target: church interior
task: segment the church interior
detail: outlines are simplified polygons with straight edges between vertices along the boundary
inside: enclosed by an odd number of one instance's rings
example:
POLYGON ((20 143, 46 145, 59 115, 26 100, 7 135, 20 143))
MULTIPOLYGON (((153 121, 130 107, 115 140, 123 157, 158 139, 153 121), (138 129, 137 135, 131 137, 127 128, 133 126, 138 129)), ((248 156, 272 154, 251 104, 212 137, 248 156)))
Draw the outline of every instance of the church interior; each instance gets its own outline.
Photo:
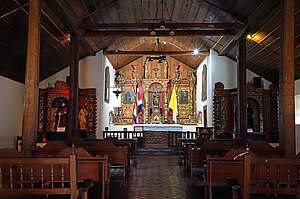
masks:
POLYGON ((0 192, 0 198, 109 198, 113 199, 158 198, 246 198, 299 198, 300 191, 300 0, 75 0, 9 0, 0 2, 0 192))

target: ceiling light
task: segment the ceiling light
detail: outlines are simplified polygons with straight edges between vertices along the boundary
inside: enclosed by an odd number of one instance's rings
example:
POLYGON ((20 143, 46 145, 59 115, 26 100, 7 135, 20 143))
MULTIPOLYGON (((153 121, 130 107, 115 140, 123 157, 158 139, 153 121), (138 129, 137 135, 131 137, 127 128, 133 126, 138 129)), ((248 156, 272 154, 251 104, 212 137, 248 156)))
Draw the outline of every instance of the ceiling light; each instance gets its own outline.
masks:
POLYGON ((174 29, 170 29, 169 34, 170 36, 174 36, 175 34, 175 30, 174 29))
POLYGON ((193 50, 194 55, 196 55, 200 52, 199 51, 197 48, 193 50))
POLYGON ((159 24, 160 29, 165 29, 165 22, 163 21, 162 20, 159 24))
POLYGON ((150 30, 150 35, 152 36, 156 35, 156 32, 154 28, 153 28, 151 29, 150 30))
POLYGON ((252 39, 252 37, 249 33, 247 36, 247 39, 252 39))

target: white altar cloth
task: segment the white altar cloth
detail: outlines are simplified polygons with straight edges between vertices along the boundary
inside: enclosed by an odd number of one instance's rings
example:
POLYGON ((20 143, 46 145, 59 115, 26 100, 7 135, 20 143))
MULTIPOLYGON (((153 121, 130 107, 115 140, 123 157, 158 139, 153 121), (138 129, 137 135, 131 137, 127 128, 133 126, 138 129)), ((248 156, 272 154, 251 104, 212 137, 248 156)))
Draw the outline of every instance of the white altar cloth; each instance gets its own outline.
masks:
POLYGON ((178 125, 174 124, 170 125, 171 124, 137 124, 133 127, 136 129, 139 129, 139 127, 142 127, 144 131, 183 131, 183 129, 182 125, 178 125))

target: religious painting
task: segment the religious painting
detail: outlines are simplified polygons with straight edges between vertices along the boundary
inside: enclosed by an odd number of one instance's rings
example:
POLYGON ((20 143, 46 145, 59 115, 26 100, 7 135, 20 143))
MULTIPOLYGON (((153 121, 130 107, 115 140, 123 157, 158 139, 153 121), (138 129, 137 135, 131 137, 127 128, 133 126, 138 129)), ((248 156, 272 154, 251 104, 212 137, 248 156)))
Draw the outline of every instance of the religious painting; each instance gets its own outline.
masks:
POLYGON ((133 91, 123 91, 123 104, 132 104, 133 102, 133 91))
POLYGON ((207 67, 204 63, 203 67, 202 76, 202 101, 205 101, 207 98, 207 67))
POLYGON ((110 87, 110 76, 109 67, 107 66, 105 70, 105 90, 104 101, 107 103, 109 103, 110 87))
POLYGON ((179 104, 188 104, 188 91, 179 91, 179 104))

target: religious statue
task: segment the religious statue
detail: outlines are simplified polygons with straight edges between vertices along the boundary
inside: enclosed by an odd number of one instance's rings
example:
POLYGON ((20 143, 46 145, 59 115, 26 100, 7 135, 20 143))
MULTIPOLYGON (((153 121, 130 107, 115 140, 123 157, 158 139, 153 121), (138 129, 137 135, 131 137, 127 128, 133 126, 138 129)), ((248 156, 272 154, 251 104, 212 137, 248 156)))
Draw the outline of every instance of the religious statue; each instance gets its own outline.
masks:
POLYGON ((132 74, 132 76, 133 80, 137 80, 138 76, 137 69, 137 65, 131 65, 132 69, 133 69, 132 74))
POLYGON ((156 67, 153 69, 155 74, 155 79, 157 79, 158 71, 160 69, 156 67))
POLYGON ((158 95, 154 95, 153 98, 153 107, 159 107, 159 96, 158 95))
POLYGON ((59 108, 58 108, 56 113, 55 120, 55 131, 58 132, 65 132, 66 130, 68 120, 67 115, 68 115, 68 111, 65 103, 63 101, 61 105, 59 108))
POLYGON ((81 108, 78 114, 79 132, 80 131, 86 131, 87 129, 87 113, 86 109, 82 108, 81 108))
POLYGON ((180 70, 180 65, 178 65, 176 66, 175 75, 175 80, 177 80, 177 82, 180 78, 180 73, 179 68, 180 70))

